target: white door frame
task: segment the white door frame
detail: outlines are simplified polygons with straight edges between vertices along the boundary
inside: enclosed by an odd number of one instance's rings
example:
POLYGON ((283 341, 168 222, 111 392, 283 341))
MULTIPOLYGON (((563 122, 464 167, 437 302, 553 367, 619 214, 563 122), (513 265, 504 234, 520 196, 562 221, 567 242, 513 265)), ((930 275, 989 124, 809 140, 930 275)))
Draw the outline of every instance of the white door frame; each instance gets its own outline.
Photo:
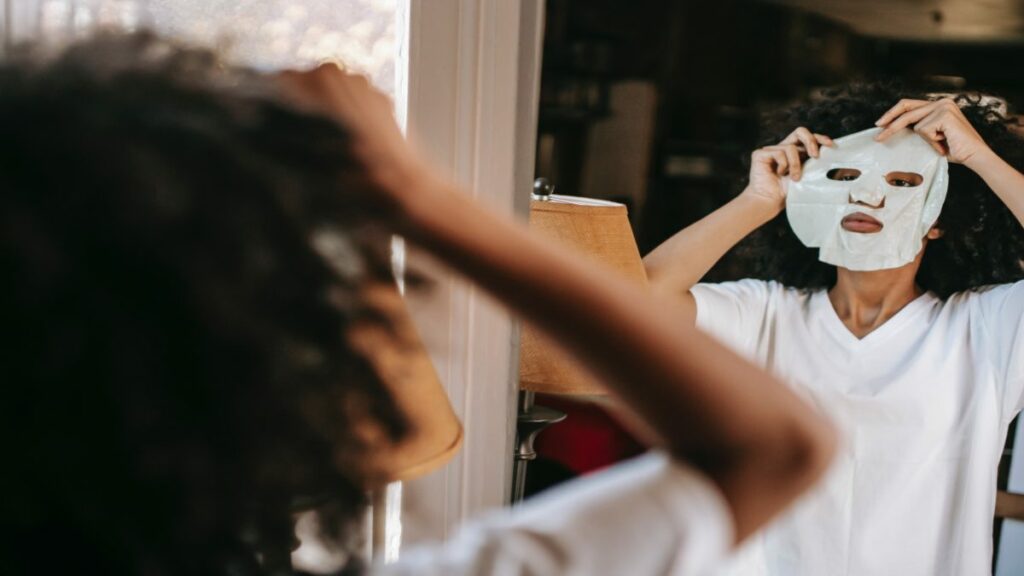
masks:
MULTIPOLYGON (((525 214, 533 177, 543 24, 544 0, 403 0, 398 33, 407 32, 400 49, 395 106, 411 140, 423 148, 432 162, 454 176, 475 199, 500 212, 525 214)), ((518 328, 508 314, 482 294, 413 251, 408 256, 409 267, 429 273, 434 284, 425 292, 409 294, 410 307, 466 432, 463 449, 447 467, 405 486, 403 540, 407 543, 446 538, 457 524, 472 516, 508 502, 517 395, 518 328)))

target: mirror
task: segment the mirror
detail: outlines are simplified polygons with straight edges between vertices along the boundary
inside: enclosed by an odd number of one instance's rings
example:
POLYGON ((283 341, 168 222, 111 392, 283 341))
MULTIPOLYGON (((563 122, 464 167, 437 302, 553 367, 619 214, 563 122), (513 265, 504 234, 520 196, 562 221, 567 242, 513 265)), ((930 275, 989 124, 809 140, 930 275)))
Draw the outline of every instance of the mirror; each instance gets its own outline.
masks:
MULTIPOLYGON (((979 123, 987 113, 1005 116, 1006 126, 977 126, 982 136, 1022 134, 1019 105, 1024 101, 1024 80, 1007 65, 1024 60, 1024 7, 1016 1, 732 0, 712 2, 549 0, 547 12, 536 170, 562 193, 626 203, 641 253, 650 255, 677 233, 731 202, 746 186, 753 150, 780 141, 800 124, 764 128, 763 118, 796 102, 812 103, 789 116, 829 128, 833 138, 866 129, 902 97, 916 93, 934 99, 964 95, 961 114, 979 123), (887 85, 837 93, 830 88, 875 79, 898 79, 906 88, 887 85)), ((960 356, 950 348, 912 377, 895 369, 901 358, 921 362, 938 326, 923 322, 978 286, 962 279, 966 269, 950 264, 935 272, 941 250, 967 242, 955 216, 964 212, 949 200, 922 256, 934 275, 904 282, 911 290, 899 305, 879 310, 865 326, 849 295, 829 295, 840 277, 794 238, 788 249, 804 259, 787 261, 777 247, 742 229, 740 247, 724 246, 697 275, 712 286, 696 295, 698 314, 722 313, 699 324, 792 380, 842 425, 849 449, 822 491, 768 532, 759 547, 788 574, 815 573, 806 567, 838 561, 857 573, 887 572, 871 563, 883 557, 919 573, 997 569, 999 575, 1024 573, 1017 549, 1024 547, 1021 525, 994 519, 995 491, 1024 492, 1024 478, 1008 473, 1012 462, 1024 462, 1024 446, 1014 457, 1012 440, 1019 395, 990 378, 972 351, 960 356), (999 407, 982 417, 970 391, 985 381, 997 387, 999 407), (731 282, 752 277, 776 279, 781 285, 731 282), (962 391, 945 397, 934 390, 938 381, 962 391), (949 362, 962 362, 958 378, 948 376, 949 362), (956 560, 947 555, 948 549, 965 550, 956 560), (799 297, 781 286, 805 289, 799 297), (952 567, 967 556, 973 564, 952 567)), ((539 488, 591 471, 643 448, 599 406, 557 398, 538 401, 569 413, 568 418, 537 437, 539 488)), ((949 148, 957 134, 936 143, 949 155, 950 196, 967 193, 976 177, 949 148)), ((988 208, 1008 218, 1005 230, 993 224, 989 230, 1016 246, 1020 226, 995 195, 978 192, 988 208)), ((993 346, 1007 346, 1009 356, 992 360, 1016 376, 1013 318, 1003 336, 994 336, 993 346)), ((949 325, 952 348, 970 350, 970 331, 949 325)), ((1024 274, 1009 261, 1005 278, 991 280, 1009 292, 1024 274)), ((769 234, 787 235, 784 215, 764 226, 769 234)), ((687 250, 664 245, 673 258, 647 260, 686 262, 687 250)), ((977 253, 998 253, 999 245, 985 242, 977 253)), ((892 277, 882 283, 893 293, 900 284, 892 277)), ((998 145, 1004 154, 1020 144, 998 145)))

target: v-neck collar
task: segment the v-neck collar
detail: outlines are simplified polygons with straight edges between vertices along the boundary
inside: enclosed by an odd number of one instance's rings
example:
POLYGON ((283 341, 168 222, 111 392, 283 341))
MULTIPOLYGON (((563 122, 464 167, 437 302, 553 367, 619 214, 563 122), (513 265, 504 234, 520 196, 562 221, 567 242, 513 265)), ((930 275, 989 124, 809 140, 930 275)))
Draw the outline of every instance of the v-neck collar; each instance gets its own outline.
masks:
POLYGON ((861 338, 852 333, 839 317, 828 296, 827 290, 822 290, 814 294, 814 306, 818 307, 817 314, 823 321, 827 328, 832 333, 849 348, 864 347, 874 343, 883 341, 899 331, 915 316, 935 301, 936 297, 930 292, 926 291, 908 303, 882 324, 861 338))

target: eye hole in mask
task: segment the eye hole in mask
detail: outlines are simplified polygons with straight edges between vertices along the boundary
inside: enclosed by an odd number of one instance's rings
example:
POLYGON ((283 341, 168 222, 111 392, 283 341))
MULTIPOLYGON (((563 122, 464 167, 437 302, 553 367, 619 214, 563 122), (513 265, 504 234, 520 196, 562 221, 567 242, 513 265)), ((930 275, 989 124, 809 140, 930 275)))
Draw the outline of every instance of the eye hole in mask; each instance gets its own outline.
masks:
POLYGON ((829 179, 839 181, 853 181, 859 178, 861 174, 860 170, 852 168, 833 168, 826 173, 826 177, 829 179))
POLYGON ((923 176, 919 174, 911 172, 889 172, 885 177, 887 183, 892 186, 897 187, 915 187, 921 185, 923 181, 923 176))
MULTIPOLYGON (((919 174, 911 172, 903 172, 895 171, 886 174, 885 179, 888 184, 895 187, 915 187, 921 185, 923 181, 923 176, 919 174)), ((832 180, 845 182, 857 180, 861 175, 861 171, 854 168, 833 168, 826 173, 826 177, 832 180)))

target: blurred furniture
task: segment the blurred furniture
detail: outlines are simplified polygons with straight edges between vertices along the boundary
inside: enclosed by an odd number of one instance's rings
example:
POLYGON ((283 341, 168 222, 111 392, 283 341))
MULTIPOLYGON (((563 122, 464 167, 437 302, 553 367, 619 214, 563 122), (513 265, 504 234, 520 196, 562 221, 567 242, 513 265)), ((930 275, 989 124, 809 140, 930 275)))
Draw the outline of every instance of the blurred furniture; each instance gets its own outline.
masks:
MULTIPOLYGON (((554 188, 541 177, 535 184, 530 213, 530 228, 537 234, 555 243, 569 248, 607 268, 610 274, 621 274, 646 287, 646 278, 640 255, 629 224, 626 206, 614 202, 553 194, 554 188)), ((538 433, 548 426, 565 418, 565 413, 534 404, 535 394, 540 393, 576 396, 603 396, 607 391, 548 339, 529 326, 523 326, 521 338, 520 361, 520 399, 516 450, 513 471, 512 502, 523 499, 527 463, 537 457, 533 444, 538 433)))
POLYGON ((375 322, 356 323, 350 328, 349 343, 358 351, 365 355, 390 392, 398 409, 408 419, 409 433, 401 442, 391 442, 377 423, 370 419, 357 424, 368 444, 375 447, 364 459, 372 490, 371 553, 374 558, 391 559, 384 554, 392 550, 397 551, 399 532, 388 527, 398 525, 397 516, 400 512, 400 490, 391 484, 422 476, 446 464, 460 448, 463 438, 463 431, 396 286, 392 283, 379 283, 366 287, 362 297, 373 314, 381 315, 389 321, 383 324, 375 322))
POLYGON ((398 409, 408 420, 410 432, 406 438, 396 443, 387 440, 383 430, 368 420, 359 424, 368 443, 375 446, 374 452, 366 457, 364 463, 374 484, 405 480, 425 474, 450 460, 461 444, 462 429, 419 336, 413 325, 397 287, 390 283, 373 285, 363 290, 363 299, 373 312, 388 318, 387 326, 374 322, 356 322, 350 327, 349 341, 353 348, 365 355, 392 395, 398 409))
POLYGON ((608 402, 588 397, 542 394, 536 397, 536 403, 568 413, 566 421, 546 431, 535 440, 538 463, 531 464, 526 490, 527 497, 554 486, 566 480, 600 470, 641 454, 649 448, 648 443, 635 435, 633 430, 624 424, 619 415, 612 411, 608 402), (556 473, 545 475, 545 468, 556 473), (560 470, 565 476, 560 478, 557 474, 560 470))

